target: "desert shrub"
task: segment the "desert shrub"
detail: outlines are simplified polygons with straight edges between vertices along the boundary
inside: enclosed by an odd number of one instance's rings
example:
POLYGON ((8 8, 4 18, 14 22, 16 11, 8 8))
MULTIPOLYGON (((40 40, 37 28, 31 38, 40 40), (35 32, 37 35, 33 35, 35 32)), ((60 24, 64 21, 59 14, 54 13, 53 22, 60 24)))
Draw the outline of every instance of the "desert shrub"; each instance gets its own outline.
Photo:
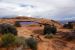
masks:
POLYGON ((72 23, 68 22, 68 24, 64 24, 63 27, 69 29, 73 29, 73 27, 72 23))
POLYGON ((57 29, 53 24, 51 27, 51 31, 54 35, 55 33, 56 35, 57 29))
POLYGON ((14 25, 14 26, 18 27, 22 27, 21 26, 20 22, 16 21, 14 25))
POLYGON ((5 23, 1 23, 3 24, 0 24, 0 33, 4 34, 11 33, 14 35, 17 35, 17 31, 16 27, 13 26, 13 25, 5 23))
POLYGON ((5 47, 16 46, 17 47, 22 45, 24 49, 27 48, 31 48, 33 50, 37 50, 37 43, 36 39, 32 38, 33 37, 25 39, 24 37, 20 37, 14 36, 15 35, 8 33, 10 34, 6 34, 2 35, 0 42, 0 44, 1 42, 0 47, 5 47))
POLYGON ((23 45, 24 50, 26 48, 31 48, 33 50, 37 50, 37 43, 36 39, 32 38, 33 37, 27 38, 21 37, 17 37, 16 39, 16 43, 18 46, 23 45))
POLYGON ((15 46, 19 46, 24 45, 22 46, 27 47, 27 45, 25 41, 25 38, 23 37, 13 36, 15 35, 8 33, 10 34, 6 34, 2 35, 0 42, 1 43, 2 43, 0 46, 3 47, 7 47, 15 45, 15 46))
POLYGON ((46 24, 45 26, 44 24, 44 34, 56 34, 57 30, 57 28, 53 25, 46 24))
POLYGON ((0 46, 4 47, 8 47, 15 44, 15 41, 16 39, 14 35, 9 33, 10 34, 4 34, 1 38, 2 45, 0 46))
POLYGON ((27 39, 26 38, 26 42, 28 46, 29 47, 33 50, 37 50, 37 40, 32 37, 31 37, 27 39))
POLYGON ((16 37, 15 44, 18 46, 23 45, 24 48, 28 48, 28 46, 27 45, 24 37, 16 37))

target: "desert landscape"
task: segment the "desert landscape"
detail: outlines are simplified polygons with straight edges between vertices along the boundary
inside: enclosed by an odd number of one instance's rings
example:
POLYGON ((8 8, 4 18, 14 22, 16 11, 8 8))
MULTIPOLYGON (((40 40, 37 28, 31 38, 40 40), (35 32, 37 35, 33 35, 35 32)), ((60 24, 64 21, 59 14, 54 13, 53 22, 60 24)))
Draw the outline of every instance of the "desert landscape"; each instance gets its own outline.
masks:
MULTIPOLYGON (((18 37, 29 38, 32 36, 33 36, 33 38, 37 40, 37 49, 34 50, 74 50, 75 50, 75 27, 74 29, 75 26, 73 22, 73 28, 68 28, 64 27, 61 23, 60 25, 60 22, 54 20, 50 20, 42 18, 37 18, 27 17, 23 17, 17 16, 19 17, 11 18, 1 18, 0 21, 1 25, 3 23, 8 23, 14 25, 16 28, 17 30, 17 35, 18 37), (47 24, 51 25, 54 24, 54 25, 57 29, 56 34, 52 35, 50 34, 46 35, 42 35, 44 34, 44 27, 46 27, 42 24, 47 24), (16 22, 20 23, 18 24, 17 25, 16 27, 15 25, 16 22), (18 26, 19 25, 20 24, 20 26, 18 26)), ((32 50, 34 49, 28 48, 23 48, 20 44, 18 48, 17 46, 17 49, 11 49, 15 47, 6 47, 9 49, 6 49, 2 47, 0 47, 0 50, 32 50)))
POLYGON ((75 0, 0 0, 0 50, 75 50, 75 0))

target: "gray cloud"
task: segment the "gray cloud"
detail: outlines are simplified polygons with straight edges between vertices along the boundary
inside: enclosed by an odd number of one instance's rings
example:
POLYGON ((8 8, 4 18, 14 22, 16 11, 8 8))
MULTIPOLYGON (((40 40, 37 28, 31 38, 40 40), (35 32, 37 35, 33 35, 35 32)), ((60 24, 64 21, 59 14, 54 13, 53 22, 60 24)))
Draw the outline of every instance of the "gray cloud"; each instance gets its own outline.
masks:
POLYGON ((5 16, 18 15, 30 16, 37 17, 38 16, 39 17, 51 19, 60 20, 74 20, 75 18, 75 1, 73 0, 0 0, 0 16, 5 16))

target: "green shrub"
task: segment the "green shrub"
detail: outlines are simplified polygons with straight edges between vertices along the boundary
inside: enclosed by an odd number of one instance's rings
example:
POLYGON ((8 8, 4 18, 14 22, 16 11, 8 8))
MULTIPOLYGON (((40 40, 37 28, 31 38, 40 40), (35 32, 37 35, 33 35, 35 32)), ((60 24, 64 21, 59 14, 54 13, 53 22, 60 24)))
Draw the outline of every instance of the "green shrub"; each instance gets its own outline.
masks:
POLYGON ((10 34, 5 34, 1 37, 2 45, 0 46, 4 47, 8 47, 15 44, 15 41, 16 39, 14 35, 9 33, 10 34))
POLYGON ((28 48, 28 46, 27 45, 24 37, 16 37, 15 44, 18 46, 23 45, 24 48, 28 48))
POLYGON ((44 35, 47 34, 56 34, 57 30, 57 29, 54 25, 44 24, 44 35))
POLYGON ((32 37, 27 39, 26 38, 26 42, 29 47, 33 50, 37 50, 37 40, 32 37))
POLYGON ((0 47, 7 47, 5 48, 13 46, 12 47, 14 46, 19 47, 19 46, 23 46, 24 49, 27 48, 31 47, 29 48, 34 49, 35 49, 36 46, 34 40, 32 41, 31 39, 31 43, 29 39, 26 40, 24 37, 13 36, 15 35, 8 33, 10 34, 6 34, 2 35, 0 42, 0 47), (32 42, 33 44, 31 44, 32 42), (32 47, 30 46, 32 45, 32 47), (35 46, 34 47, 34 45, 35 45, 35 46))
POLYGON ((57 30, 57 29, 53 24, 51 27, 51 32, 52 34, 56 34, 57 30))
POLYGON ((31 48, 33 50, 37 50, 37 40, 32 37, 28 38, 21 37, 17 37, 16 40, 16 44, 20 46, 21 45, 23 45, 23 48, 31 48))
POLYGON ((16 27, 13 26, 13 25, 5 23, 1 23, 3 24, 0 24, 0 33, 5 34, 10 33, 14 35, 17 35, 17 31, 16 27))

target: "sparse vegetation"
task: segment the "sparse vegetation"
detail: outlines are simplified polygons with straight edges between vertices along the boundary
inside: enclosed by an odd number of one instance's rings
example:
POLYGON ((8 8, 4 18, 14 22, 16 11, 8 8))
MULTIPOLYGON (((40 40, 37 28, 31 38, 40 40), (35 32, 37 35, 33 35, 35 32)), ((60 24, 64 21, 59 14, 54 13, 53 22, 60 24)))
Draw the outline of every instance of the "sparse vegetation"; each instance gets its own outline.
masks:
POLYGON ((55 33, 56 35, 57 29, 53 24, 51 27, 51 31, 54 35, 55 33))
POLYGON ((73 26, 71 22, 68 22, 68 24, 64 24, 63 27, 69 29, 73 29, 73 26))
POLYGON ((0 47, 7 47, 5 48, 12 46, 16 46, 17 47, 23 45, 24 48, 27 48, 28 47, 25 41, 25 38, 24 37, 20 37, 14 36, 15 35, 8 33, 10 34, 6 34, 2 35, 0 42, 0 47))
POLYGON ((73 42, 75 41, 75 28, 73 31, 71 23, 69 23, 69 25, 63 28, 61 27, 63 26, 59 23, 55 21, 50 20, 52 21, 45 19, 47 20, 41 19, 37 19, 33 18, 35 19, 28 18, 30 19, 24 18, 26 19, 23 18, 19 19, 21 18, 16 19, 18 18, 14 19, 16 18, 12 19, 1 19, 0 21, 4 24, 0 24, 0 35, 1 33, 0 40, 0 50, 49 50, 53 49, 51 50, 70 50, 70 48, 73 49, 72 47, 75 47, 75 46, 73 42), (33 23, 34 24, 29 23, 32 25, 26 24, 28 25, 23 25, 22 28, 20 24, 23 24, 18 22, 16 22, 16 23, 14 22, 17 21, 22 21, 20 20, 24 21, 28 20, 26 21, 31 21, 31 20, 36 22, 36 20, 39 24, 33 23), (34 37, 30 37, 30 39, 28 35, 29 35, 32 34, 34 35, 34 37), (15 24, 11 25, 12 24, 6 24, 8 23, 15 23, 15 24), (48 25, 44 24, 40 24, 41 23, 48 23, 48 25), (14 36, 17 35, 17 31, 18 30, 18 34, 19 36, 14 36), (68 27, 70 29, 64 29, 68 27), (44 31, 44 34, 45 35, 41 35, 39 34, 43 34, 44 31), (21 35, 21 36, 25 36, 23 37, 18 37, 21 35), (37 48, 37 43, 38 45, 38 49, 37 48), (52 24, 54 25, 49 25, 52 24), (58 33, 57 31, 58 28, 58 33), (43 29, 44 26, 44 30, 43 29), (60 26, 61 28, 59 28, 60 26), (16 31, 16 27, 17 29, 16 31), (72 33, 71 31, 72 29, 72 33), (70 44, 72 45, 69 45, 70 44))
POLYGON ((20 22, 16 21, 14 25, 14 26, 19 27, 21 27, 20 22))
POLYGON ((32 37, 27 39, 26 38, 26 42, 29 47, 33 50, 37 50, 37 40, 32 37))
POLYGON ((1 41, 2 43, 1 47, 7 47, 11 46, 15 44, 15 41, 16 39, 14 35, 9 33, 10 34, 5 34, 1 37, 1 41))
POLYGON ((0 33, 2 34, 6 34, 10 33, 14 35, 18 35, 17 34, 16 26, 15 28, 13 25, 5 23, 1 23, 3 24, 0 24, 0 33))
POLYGON ((24 48, 28 48, 28 46, 27 45, 24 37, 16 37, 15 44, 18 46, 23 45, 24 48))
POLYGON ((57 28, 53 25, 45 24, 44 27, 44 34, 54 34, 55 35, 57 31, 57 28))
POLYGON ((10 34, 6 34, 2 35, 0 42, 0 44, 1 42, 0 47, 7 47, 5 48, 12 46, 17 46, 15 47, 20 46, 22 45, 24 49, 27 48, 31 48, 33 50, 37 50, 37 40, 32 37, 25 39, 24 37, 20 37, 14 36, 15 35, 8 33, 10 34))

